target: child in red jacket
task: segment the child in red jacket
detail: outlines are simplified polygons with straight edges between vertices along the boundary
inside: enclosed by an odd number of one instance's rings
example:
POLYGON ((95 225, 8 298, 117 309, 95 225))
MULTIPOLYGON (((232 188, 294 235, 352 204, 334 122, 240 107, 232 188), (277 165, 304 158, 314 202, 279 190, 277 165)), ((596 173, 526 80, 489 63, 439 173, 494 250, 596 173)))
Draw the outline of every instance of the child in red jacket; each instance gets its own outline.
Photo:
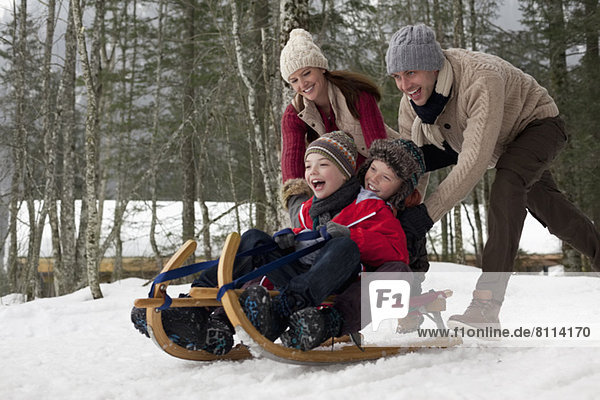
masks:
MULTIPOLYGON (((249 319, 260 332, 272 341, 277 338, 287 329, 289 316, 303 308, 319 306, 328 295, 341 292, 357 278, 363 264, 375 269, 386 262, 397 262, 406 265, 409 261, 405 235, 400 223, 395 217, 390 206, 372 191, 362 188, 358 180, 354 177, 357 151, 352 139, 343 132, 338 131, 324 135, 310 144, 305 152, 305 179, 315 196, 303 203, 299 214, 300 228, 272 237, 262 232, 250 231, 242 239, 241 251, 267 243, 272 240, 276 241, 281 250, 259 260, 252 260, 253 267, 258 267, 273 257, 278 258, 291 248, 296 250, 311 243, 301 242, 297 246, 294 238, 295 234, 307 230, 323 231, 325 237, 331 237, 323 248, 268 274, 269 280, 280 290, 280 294, 271 299, 266 289, 260 286, 249 287, 240 297, 240 301, 249 319)), ((342 327, 343 316, 334 308, 326 308, 318 311, 327 322, 328 329, 319 336, 336 336, 342 327)))
MULTIPOLYGON (((421 197, 416 188, 419 179, 425 170, 422 152, 413 142, 401 139, 375 140, 370 149, 369 158, 357 173, 359 181, 363 187, 361 194, 386 200, 387 204, 393 207, 394 212, 399 212, 403 215, 410 215, 406 207, 418 207, 421 197)), ((356 280, 337 296, 332 307, 307 307, 293 314, 289 320, 289 329, 280 336, 284 345, 303 350, 308 350, 319 345, 327 338, 355 332, 361 330, 360 281, 356 280), (341 327, 332 320, 330 315, 341 315, 341 327)), ((414 235, 410 232, 412 250, 410 268, 407 262, 386 262, 393 259, 385 254, 385 245, 370 240, 361 242, 358 234, 353 237, 361 249, 361 259, 367 266, 369 271, 388 272, 402 272, 411 285, 411 293, 420 294, 420 286, 429 263, 413 256, 422 252, 416 248, 425 245, 424 241, 417 245, 414 235)), ((301 208, 300 215, 301 222, 306 219, 305 210, 301 208)), ((344 211, 353 212, 349 205, 337 217, 341 217, 344 211)), ((402 321, 401 329, 406 330, 408 321, 402 321)), ((418 326, 423 321, 414 321, 414 325, 418 326)), ((372 225, 372 229, 382 229, 372 225)))

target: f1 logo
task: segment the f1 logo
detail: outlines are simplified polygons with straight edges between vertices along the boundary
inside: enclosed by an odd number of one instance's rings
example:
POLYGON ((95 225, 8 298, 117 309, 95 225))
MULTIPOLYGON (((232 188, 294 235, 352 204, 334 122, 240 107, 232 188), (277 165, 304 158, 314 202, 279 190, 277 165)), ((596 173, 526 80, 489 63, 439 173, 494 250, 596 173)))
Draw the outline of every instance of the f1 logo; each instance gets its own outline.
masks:
POLYGON ((372 330, 377 331, 382 321, 388 319, 396 319, 406 317, 409 310, 410 286, 408 282, 404 280, 374 280, 369 283, 369 292, 370 308, 372 319, 372 330))

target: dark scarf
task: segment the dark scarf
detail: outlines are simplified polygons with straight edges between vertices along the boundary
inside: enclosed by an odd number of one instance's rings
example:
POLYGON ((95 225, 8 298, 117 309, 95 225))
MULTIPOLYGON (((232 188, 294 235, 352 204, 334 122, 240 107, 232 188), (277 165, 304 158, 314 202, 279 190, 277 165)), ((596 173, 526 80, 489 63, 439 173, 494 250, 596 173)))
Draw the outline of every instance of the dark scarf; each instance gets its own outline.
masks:
POLYGON ((335 192, 323 200, 314 197, 312 205, 309 211, 309 214, 313 222, 313 229, 316 230, 327 223, 343 209, 354 201, 360 191, 360 184, 356 177, 352 177, 346 182, 335 192))
POLYGON ((429 98, 425 105, 421 106, 416 105, 411 99, 410 101, 411 105, 415 111, 417 115, 421 118, 422 122, 428 124, 434 124, 438 116, 440 115, 449 99, 451 91, 447 97, 439 93, 434 91, 429 98))

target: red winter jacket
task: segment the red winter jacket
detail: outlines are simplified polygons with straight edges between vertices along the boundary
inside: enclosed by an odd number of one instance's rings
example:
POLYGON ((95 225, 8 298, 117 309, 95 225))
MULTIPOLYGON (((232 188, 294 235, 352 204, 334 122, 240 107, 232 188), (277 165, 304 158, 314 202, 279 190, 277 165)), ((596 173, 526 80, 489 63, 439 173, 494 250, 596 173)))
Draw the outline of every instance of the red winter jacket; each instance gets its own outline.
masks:
MULTIPOLYGON (((358 246, 361 256, 361 262, 372 267, 377 267, 386 262, 399 261, 409 264, 409 259, 405 234, 399 221, 395 218, 389 205, 379 198, 371 191, 362 188, 355 201, 343 209, 332 221, 350 228, 351 238, 358 246)), ((301 227, 293 229, 296 234, 306 229, 313 230, 313 222, 309 214, 314 197, 302 204, 298 217, 301 227)))

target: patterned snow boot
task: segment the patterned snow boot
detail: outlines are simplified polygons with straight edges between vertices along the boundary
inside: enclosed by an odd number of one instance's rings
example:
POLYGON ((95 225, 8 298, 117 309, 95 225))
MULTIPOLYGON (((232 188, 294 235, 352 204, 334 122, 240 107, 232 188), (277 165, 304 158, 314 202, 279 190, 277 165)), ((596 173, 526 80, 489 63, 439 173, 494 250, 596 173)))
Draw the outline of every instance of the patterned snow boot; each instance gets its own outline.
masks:
POLYGON ((234 329, 227 316, 223 308, 219 307, 214 312, 210 314, 206 328, 205 346, 202 349, 216 355, 223 355, 228 353, 232 349, 234 341, 233 339, 234 329))
POLYGON ((264 336, 274 342, 287 328, 289 316, 295 311, 305 307, 306 303, 302 297, 294 293, 288 291, 282 290, 279 295, 275 296, 271 299, 270 295, 267 289, 262 286, 250 286, 242 294, 239 299, 241 305, 246 315, 255 328, 264 336))
POLYGON ((451 315, 448 321, 449 328, 462 327, 480 329, 484 329, 488 327, 495 329, 500 329, 499 314, 502 303, 492 298, 492 291, 488 290, 474 290, 473 294, 473 298, 470 304, 462 315, 451 315))
POLYGON ((289 329, 281 335, 282 344, 287 347, 299 349, 303 351, 310 350, 317 347, 329 338, 333 338, 340 335, 343 320, 340 314, 335 308, 329 307, 308 307, 296 312, 292 314, 289 320, 289 329))
MULTIPOLYGON (((176 344, 191 350, 200 350, 205 346, 206 327, 209 311, 205 308, 191 307, 189 308, 172 308, 162 311, 161 318, 164 330, 167 336, 176 344)), ((131 319, 136 329, 145 336, 149 337, 146 321, 146 309, 133 307, 131 314, 131 319)))

